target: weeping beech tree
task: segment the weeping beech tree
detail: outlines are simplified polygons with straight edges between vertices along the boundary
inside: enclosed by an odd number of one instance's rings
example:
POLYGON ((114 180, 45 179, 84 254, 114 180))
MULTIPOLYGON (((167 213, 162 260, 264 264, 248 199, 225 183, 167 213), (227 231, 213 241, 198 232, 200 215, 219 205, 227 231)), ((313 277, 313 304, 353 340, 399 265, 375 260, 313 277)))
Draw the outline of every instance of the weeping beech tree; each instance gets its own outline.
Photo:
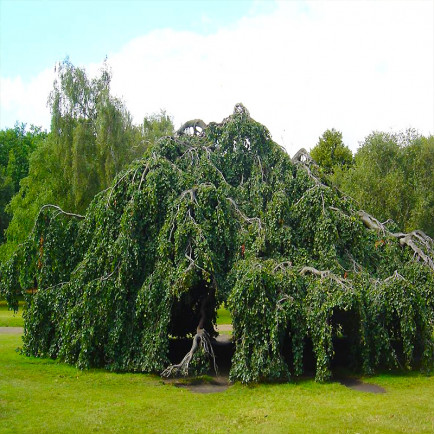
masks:
POLYGON ((183 126, 173 137, 164 137, 141 158, 117 176, 111 186, 97 195, 83 216, 66 212, 53 205, 42 207, 30 237, 1 270, 1 290, 16 310, 18 293, 26 294, 25 323, 22 351, 27 355, 57 358, 82 368, 101 367, 118 371, 158 372, 165 376, 193 374, 214 368, 215 331, 216 309, 224 302, 232 314, 234 350, 229 378, 243 383, 288 378, 304 373, 307 352, 314 353, 316 380, 328 380, 335 352, 344 345, 347 362, 369 374, 379 367, 431 367, 433 360, 433 241, 422 232, 401 233, 392 220, 382 223, 360 209, 319 174, 316 164, 303 149, 292 158, 272 140, 267 128, 253 120, 240 103, 232 115, 219 124, 194 121, 183 126), (181 362, 168 360, 170 341, 177 337, 190 337, 193 345, 181 362))

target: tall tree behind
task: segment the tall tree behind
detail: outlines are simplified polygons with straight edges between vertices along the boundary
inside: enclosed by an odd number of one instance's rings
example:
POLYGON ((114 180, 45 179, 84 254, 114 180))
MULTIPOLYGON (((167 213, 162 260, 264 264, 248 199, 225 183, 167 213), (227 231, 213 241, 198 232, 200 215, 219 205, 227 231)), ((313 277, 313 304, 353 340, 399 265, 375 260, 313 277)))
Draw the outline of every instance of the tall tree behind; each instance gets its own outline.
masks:
POLYGON ((327 174, 332 174, 335 170, 335 168, 349 168, 353 163, 353 158, 351 150, 343 143, 342 134, 341 132, 334 129, 325 131, 314 148, 310 152, 311 156, 319 165, 322 170, 327 174))
POLYGON ((367 137, 358 150, 355 156, 355 166, 348 170, 337 170, 333 176, 333 180, 344 191, 358 201, 360 207, 384 221, 391 218, 398 224, 401 230, 408 231, 415 229, 420 229, 433 237, 434 195, 434 143, 433 136, 425 137, 414 130, 408 130, 403 133, 394 134, 382 132, 374 132, 367 137))
POLYGON ((67 59, 57 66, 58 75, 48 100, 51 111, 51 132, 44 144, 31 161, 29 175, 22 183, 21 189, 8 206, 8 210, 13 216, 7 231, 7 246, 0 247, 0 260, 7 258, 30 231, 36 216, 41 206, 47 203, 54 203, 67 210, 83 213, 96 193, 108 187, 116 174, 133 160, 143 155, 147 147, 156 140, 155 130, 167 135, 173 133, 173 126, 169 117, 163 112, 145 119, 144 124, 140 126, 134 126, 130 115, 120 100, 110 95, 111 74, 105 62, 98 77, 89 79, 84 69, 76 67, 67 59))
POLYGON ((73 65, 67 59, 58 66, 58 77, 49 98, 52 115, 51 129, 55 143, 55 152, 63 169, 63 186, 60 186, 65 207, 83 213, 95 193, 107 187, 117 172, 131 160, 131 150, 139 133, 137 128, 132 125, 130 116, 121 101, 110 95, 111 74, 105 62, 98 78, 89 79, 84 70, 73 65))

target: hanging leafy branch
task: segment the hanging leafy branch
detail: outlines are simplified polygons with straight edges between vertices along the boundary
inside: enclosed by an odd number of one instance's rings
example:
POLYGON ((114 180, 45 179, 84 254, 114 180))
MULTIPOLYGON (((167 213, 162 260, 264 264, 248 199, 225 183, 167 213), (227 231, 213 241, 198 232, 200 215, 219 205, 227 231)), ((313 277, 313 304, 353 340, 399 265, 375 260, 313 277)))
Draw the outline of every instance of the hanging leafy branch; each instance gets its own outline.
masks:
POLYGON ((57 358, 80 367, 105 367, 110 370, 157 372, 165 376, 184 375, 202 367, 214 367, 216 308, 225 301, 233 318, 235 350, 229 377, 244 382, 289 378, 304 373, 306 356, 312 351, 316 362, 316 380, 328 380, 338 341, 347 345, 349 362, 369 373, 380 367, 430 367, 433 360, 433 241, 421 232, 400 233, 393 222, 380 223, 330 184, 304 149, 291 159, 281 147, 273 142, 267 128, 253 120, 243 105, 237 104, 233 114, 219 123, 202 124, 197 121, 185 124, 177 134, 165 137, 117 176, 109 188, 97 194, 83 217, 51 206, 43 208, 27 241, 0 270, 1 291, 15 309, 19 293, 25 295, 27 301, 23 345, 24 354, 57 358), (193 336, 191 348, 181 362, 168 360, 171 339, 193 336), (38 288, 34 294, 25 293, 29 288, 38 288))

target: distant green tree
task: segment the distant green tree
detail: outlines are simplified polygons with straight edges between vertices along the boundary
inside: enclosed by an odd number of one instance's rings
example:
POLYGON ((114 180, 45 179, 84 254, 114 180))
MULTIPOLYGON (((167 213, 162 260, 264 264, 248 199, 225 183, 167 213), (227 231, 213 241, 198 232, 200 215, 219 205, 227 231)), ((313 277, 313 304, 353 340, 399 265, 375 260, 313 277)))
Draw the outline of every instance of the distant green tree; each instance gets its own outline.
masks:
POLYGON ((16 124, 13 128, 8 128, 0 131, 0 243, 4 242, 4 232, 8 225, 10 218, 6 211, 6 207, 12 197, 19 189, 21 179, 27 176, 29 168, 29 158, 32 153, 45 138, 47 134, 38 127, 32 125, 28 130, 25 124, 16 124))
POLYGON ((44 204, 53 202, 57 200, 62 201, 62 195, 59 187, 63 176, 62 168, 53 152, 54 145, 53 136, 50 134, 44 142, 35 150, 30 159, 28 176, 22 179, 19 190, 12 198, 6 209, 12 216, 12 218, 6 231, 7 242, 0 246, 0 260, 2 261, 9 257, 14 251, 19 243, 23 242, 27 235, 32 229, 39 210, 44 204))
POLYGON ((316 161, 326 174, 330 174, 334 172, 335 167, 347 168, 351 166, 353 162, 353 158, 351 150, 343 143, 342 137, 342 133, 333 129, 329 130, 326 130, 320 138, 317 144, 310 152, 311 157, 316 161))
MULTIPOLYGON (((38 212, 44 204, 55 203, 67 210, 83 213, 96 194, 108 187, 117 173, 135 159, 141 157, 147 148, 163 135, 171 135, 174 130, 172 122, 165 112, 145 118, 143 125, 137 126, 133 125, 131 117, 121 101, 110 95, 110 70, 105 62, 98 77, 91 79, 87 77, 85 70, 75 66, 67 59, 57 66, 57 77, 49 97, 49 103, 51 111, 51 131, 43 146, 38 149, 31 160, 29 174, 22 182, 20 191, 14 196, 7 209, 13 216, 10 224, 6 232, 8 243, 0 248, 0 260, 7 258, 31 230, 38 212)), ((0 183, 9 183, 7 176, 0 173, 0 183)))
POLYGON ((67 208, 83 212, 95 194, 106 187, 110 181, 129 159, 126 155, 133 144, 128 142, 134 129, 130 121, 130 117, 120 101, 110 95, 110 87, 111 75, 108 66, 104 64, 99 76, 93 79, 88 78, 85 70, 75 66, 67 59, 58 65, 58 77, 54 84, 49 100, 52 115, 51 130, 53 137, 55 153, 62 167, 63 176, 59 181, 59 187, 62 198, 62 205, 67 208))
POLYGON ((152 114, 144 118, 142 129, 142 135, 147 141, 147 145, 153 145, 156 141, 162 137, 172 135, 174 132, 174 126, 171 117, 167 114, 165 110, 160 110, 160 112, 156 114, 152 114))
POLYGON ((367 137, 358 150, 355 156, 355 165, 349 170, 338 170, 333 177, 334 182, 344 191, 357 200, 361 207, 384 221, 391 218, 405 231, 420 229, 433 237, 434 189, 434 143, 433 136, 425 137, 414 130, 396 134, 381 132, 374 132, 367 137))

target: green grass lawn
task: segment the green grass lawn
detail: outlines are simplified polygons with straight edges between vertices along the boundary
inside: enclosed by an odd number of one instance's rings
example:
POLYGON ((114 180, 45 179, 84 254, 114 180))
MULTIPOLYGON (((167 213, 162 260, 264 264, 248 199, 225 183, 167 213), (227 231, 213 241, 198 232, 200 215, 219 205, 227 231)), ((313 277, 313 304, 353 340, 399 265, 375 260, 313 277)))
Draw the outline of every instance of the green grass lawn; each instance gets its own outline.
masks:
POLYGON ((1 334, 0 339, 0 433, 169 433, 223 433, 227 432, 256 433, 337 433, 342 432, 377 433, 433 433, 434 397, 433 393, 434 379, 414 373, 405 375, 383 374, 369 379, 387 390, 385 394, 364 393, 349 389, 337 383, 318 384, 311 380, 302 380, 292 384, 269 384, 250 387, 235 384, 224 392, 202 395, 161 382, 160 378, 152 375, 111 373, 101 370, 80 371, 73 367, 47 359, 27 358, 14 351, 21 343, 19 335, 1 334))
POLYGON ((217 325, 226 324, 232 324, 232 321, 230 313, 222 304, 219 309, 218 307, 217 314, 217 325))
POLYGON ((8 309, 6 301, 0 300, 0 327, 22 327, 23 323, 22 314, 23 304, 21 301, 19 307, 19 311, 16 313, 8 309))

